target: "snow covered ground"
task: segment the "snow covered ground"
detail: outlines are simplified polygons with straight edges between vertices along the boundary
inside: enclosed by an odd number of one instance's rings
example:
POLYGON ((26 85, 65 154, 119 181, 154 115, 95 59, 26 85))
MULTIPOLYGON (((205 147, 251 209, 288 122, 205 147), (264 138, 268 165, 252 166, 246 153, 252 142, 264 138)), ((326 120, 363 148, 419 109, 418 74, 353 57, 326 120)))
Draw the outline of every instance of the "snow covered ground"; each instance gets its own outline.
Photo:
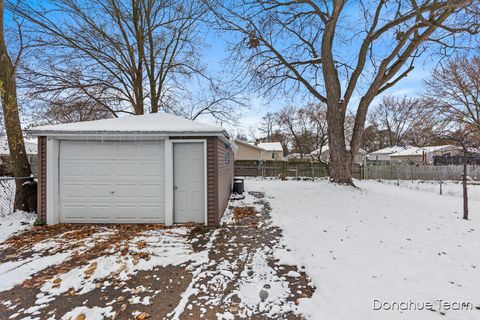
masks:
POLYGON ((17 211, 8 215, 0 215, 0 244, 5 240, 15 233, 22 231, 32 226, 36 218, 36 214, 28 213, 20 211, 17 211))
POLYGON ((302 299, 299 307, 306 317, 314 319, 480 319, 480 202, 472 202, 470 206, 471 221, 461 220, 461 197, 441 195, 374 181, 356 182, 360 189, 330 184, 326 181, 268 181, 246 180, 246 189, 265 192, 272 207, 271 215, 274 223, 283 229, 283 242, 291 251, 279 249, 275 252, 281 263, 303 266, 317 288, 311 299, 302 299), (460 308, 468 310, 449 310, 445 302, 453 303, 453 309, 459 309, 458 302, 467 303, 460 308), (386 309, 392 306, 394 310, 373 310, 381 305, 386 309), (406 302, 410 307, 411 311, 403 310, 406 302), (423 307, 436 310, 417 310, 423 307))
MULTIPOLYGON (((448 196, 459 197, 461 198, 463 195, 463 189, 461 181, 442 181, 442 184, 440 181, 420 180, 382 180, 382 183, 396 185, 400 187, 412 189, 414 190, 430 192, 440 194, 440 184, 442 189, 442 195, 448 196)), ((480 184, 477 182, 469 182, 468 187, 469 199, 472 201, 480 201, 480 184)))

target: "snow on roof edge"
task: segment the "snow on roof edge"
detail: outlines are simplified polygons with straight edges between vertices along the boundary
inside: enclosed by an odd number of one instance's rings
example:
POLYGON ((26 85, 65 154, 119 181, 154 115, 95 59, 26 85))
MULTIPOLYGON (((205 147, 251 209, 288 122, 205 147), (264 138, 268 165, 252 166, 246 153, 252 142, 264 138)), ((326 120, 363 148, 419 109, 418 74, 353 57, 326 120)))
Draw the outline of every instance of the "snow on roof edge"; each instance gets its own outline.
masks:
POLYGON ((106 134, 165 134, 198 135, 202 134, 209 135, 222 135, 229 136, 226 130, 222 127, 203 123, 168 114, 156 114, 139 115, 120 118, 104 119, 91 121, 34 127, 28 130, 28 133, 36 136, 43 135, 50 135, 97 134, 101 135, 106 134))

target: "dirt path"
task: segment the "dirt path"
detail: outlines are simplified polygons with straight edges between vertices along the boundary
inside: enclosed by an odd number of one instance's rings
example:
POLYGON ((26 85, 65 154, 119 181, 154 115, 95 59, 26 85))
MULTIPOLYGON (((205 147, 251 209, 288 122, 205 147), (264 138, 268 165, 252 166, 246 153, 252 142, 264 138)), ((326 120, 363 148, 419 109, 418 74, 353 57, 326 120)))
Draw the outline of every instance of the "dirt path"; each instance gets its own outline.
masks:
POLYGON ((216 229, 197 227, 166 228, 154 225, 110 226, 81 226, 67 225, 33 230, 11 239, 0 248, 0 278, 15 276, 21 270, 32 268, 39 269, 28 280, 17 283, 11 279, 11 289, 6 283, 0 295, 0 319, 70 319, 74 320, 110 318, 119 319, 233 319, 241 317, 252 319, 302 319, 295 313, 297 299, 310 297, 315 289, 310 286, 306 274, 291 266, 279 265, 273 257, 274 250, 279 244, 281 230, 271 225, 270 216, 271 208, 262 193, 250 193, 245 201, 233 202, 227 213, 222 226, 216 229), (50 265, 40 266, 43 259, 55 258, 50 265))
POLYGON ((220 318, 231 319, 239 317, 245 317, 251 319, 270 319, 278 317, 284 319, 302 319, 294 312, 297 299, 310 297, 315 289, 310 286, 306 274, 291 266, 279 265, 273 258, 273 249, 278 245, 281 234, 280 228, 272 226, 270 214, 271 209, 263 193, 250 193, 256 199, 251 207, 242 207, 232 208, 233 215, 230 222, 219 229, 209 253, 210 260, 215 262, 206 266, 193 277, 190 289, 183 298, 184 311, 179 318, 184 319, 216 319, 220 318))

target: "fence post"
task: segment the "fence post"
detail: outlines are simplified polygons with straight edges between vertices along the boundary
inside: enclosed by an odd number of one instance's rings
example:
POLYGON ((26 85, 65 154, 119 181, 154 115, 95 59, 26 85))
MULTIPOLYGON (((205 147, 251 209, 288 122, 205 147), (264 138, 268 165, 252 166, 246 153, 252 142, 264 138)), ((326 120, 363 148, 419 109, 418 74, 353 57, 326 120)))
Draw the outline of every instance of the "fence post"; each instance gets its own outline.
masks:
POLYGON ((462 184, 463 186, 463 219, 468 220, 468 213, 469 215, 468 208, 468 200, 467 181, 467 164, 466 157, 464 157, 463 170, 462 184))

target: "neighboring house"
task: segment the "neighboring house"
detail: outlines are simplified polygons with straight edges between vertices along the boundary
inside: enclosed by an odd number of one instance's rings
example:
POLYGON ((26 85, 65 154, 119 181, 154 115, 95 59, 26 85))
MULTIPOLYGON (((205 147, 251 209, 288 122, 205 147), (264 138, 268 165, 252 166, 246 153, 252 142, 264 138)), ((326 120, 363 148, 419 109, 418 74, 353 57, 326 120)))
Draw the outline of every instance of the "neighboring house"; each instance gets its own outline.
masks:
POLYGON ((217 225, 228 204, 233 184, 234 151, 236 147, 223 128, 185 119, 177 116, 156 113, 120 118, 37 127, 29 130, 31 134, 39 137, 38 197, 39 201, 38 217, 49 224, 64 223, 162 223, 169 225, 180 223, 196 223, 208 225, 217 225))
MULTIPOLYGON (((32 163, 36 162, 37 150, 37 140, 26 139, 24 140, 26 152, 28 156, 30 162, 32 163)), ((0 138, 0 163, 2 163, 2 159, 4 159, 10 155, 9 152, 9 146, 8 144, 7 137, 3 136, 1 137, 0 138)))
POLYGON ((256 145, 264 150, 262 154, 262 159, 265 160, 284 160, 284 153, 283 148, 280 142, 267 142, 263 143, 259 143, 256 145))
MULTIPOLYGON (((328 146, 324 146, 321 150, 320 158, 319 155, 320 149, 317 149, 311 152, 310 155, 313 159, 317 160, 321 159, 319 160, 325 163, 329 163, 330 159, 329 147, 328 146)), ((366 159, 367 153, 366 151, 360 148, 357 152, 354 158, 354 163, 359 164, 364 163, 365 159, 366 159)), ((347 147, 347 150, 349 150, 349 147, 347 147)))
POLYGON ((262 159, 262 154, 264 150, 256 145, 239 140, 235 140, 235 142, 238 148, 238 150, 235 156, 235 160, 253 160, 257 161, 262 159))
POLYGON ((255 144, 242 141, 238 140, 234 140, 238 147, 235 160, 284 160, 283 152, 283 148, 280 142, 275 142, 261 143, 255 144))
POLYGON ((371 161, 385 162, 389 162, 392 160, 391 157, 394 154, 398 152, 403 151, 409 148, 410 147, 402 146, 394 146, 375 151, 368 154, 368 160, 371 161))
MULTIPOLYGON (((354 158, 353 163, 358 163, 356 164, 364 163, 367 155, 366 151, 362 149, 358 149, 357 153, 354 158)), ((325 146, 321 149, 322 153, 320 155, 320 161, 327 163, 331 162, 330 161, 330 151, 328 147, 329 146, 325 146)), ((316 149, 318 150, 315 150, 310 153, 311 157, 315 159, 319 159, 318 154, 320 151, 320 149, 316 149)), ((347 151, 351 148, 347 147, 347 151)))
POLYGON ((462 154, 462 148, 452 145, 443 145, 441 146, 413 147, 410 147, 404 150, 395 153, 391 155, 391 160, 398 162, 407 163, 433 163, 434 156, 442 156, 447 155, 454 156, 462 154))

